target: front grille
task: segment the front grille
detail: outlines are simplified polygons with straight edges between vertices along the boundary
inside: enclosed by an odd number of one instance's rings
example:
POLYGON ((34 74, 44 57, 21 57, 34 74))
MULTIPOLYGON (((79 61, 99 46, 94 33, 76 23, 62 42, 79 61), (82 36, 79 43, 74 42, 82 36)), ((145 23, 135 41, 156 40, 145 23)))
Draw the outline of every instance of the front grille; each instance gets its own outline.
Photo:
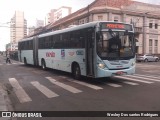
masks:
POLYGON ((118 68, 108 69, 111 70, 118 70, 129 69, 129 67, 125 68, 118 68))

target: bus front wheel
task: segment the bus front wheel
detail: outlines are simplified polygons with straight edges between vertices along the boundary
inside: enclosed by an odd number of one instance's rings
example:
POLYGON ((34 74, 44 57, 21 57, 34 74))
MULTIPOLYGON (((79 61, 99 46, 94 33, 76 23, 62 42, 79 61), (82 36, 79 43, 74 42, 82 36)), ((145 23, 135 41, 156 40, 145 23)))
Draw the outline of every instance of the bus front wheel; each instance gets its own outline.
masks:
POLYGON ((46 64, 44 60, 42 60, 41 65, 43 70, 46 70, 46 64))
POLYGON ((75 79, 79 80, 81 76, 81 72, 80 68, 78 64, 74 64, 73 69, 73 75, 75 79))

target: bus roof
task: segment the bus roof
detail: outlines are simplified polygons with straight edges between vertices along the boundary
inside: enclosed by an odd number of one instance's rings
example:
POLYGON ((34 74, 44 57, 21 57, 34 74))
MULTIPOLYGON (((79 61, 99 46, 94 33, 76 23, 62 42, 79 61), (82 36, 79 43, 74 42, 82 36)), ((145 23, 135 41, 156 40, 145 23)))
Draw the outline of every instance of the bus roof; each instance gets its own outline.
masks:
POLYGON ((91 22, 84 24, 75 26, 63 29, 54 31, 47 33, 42 34, 38 36, 39 38, 47 36, 50 36, 56 34, 63 33, 71 31, 78 30, 90 27, 94 27, 95 26, 99 24, 97 23, 115 23, 115 24, 118 23, 126 24, 127 25, 132 25, 130 24, 129 24, 121 22, 116 22, 116 23, 114 21, 93 21, 95 22, 91 22))
MULTIPOLYGON (((50 36, 56 34, 63 33, 71 31, 78 30, 90 27, 94 27, 95 26, 99 24, 97 23, 106 23, 104 22, 109 23, 115 23, 114 21, 93 21, 95 22, 91 22, 80 25, 75 26, 66 28, 64 29, 53 31, 46 33, 45 33, 38 35, 39 38, 47 36, 50 36)), ((19 41, 19 42, 31 40, 35 37, 28 37, 30 38, 21 39, 23 40, 19 41)), ((123 23, 121 24, 132 25, 130 24, 129 24, 121 22, 115 22, 118 23, 123 23)))
POLYGON ((17 42, 21 42, 31 40, 34 38, 32 37, 28 37, 30 38, 26 38, 22 39, 19 41, 17 42))
POLYGON ((46 33, 39 35, 39 37, 43 37, 52 35, 56 34, 63 33, 76 30, 83 29, 89 27, 93 27, 99 22, 92 22, 84 24, 71 27, 59 30, 54 31, 47 33, 46 33))

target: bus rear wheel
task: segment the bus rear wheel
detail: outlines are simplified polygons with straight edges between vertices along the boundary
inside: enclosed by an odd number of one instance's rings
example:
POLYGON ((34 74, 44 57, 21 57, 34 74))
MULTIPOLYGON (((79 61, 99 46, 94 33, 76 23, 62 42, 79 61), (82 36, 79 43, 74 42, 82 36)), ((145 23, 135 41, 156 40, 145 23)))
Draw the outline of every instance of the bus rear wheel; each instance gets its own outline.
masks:
POLYGON ((46 64, 44 60, 42 60, 41 65, 43 70, 46 70, 46 64))
POLYGON ((74 64, 73 69, 72 73, 73 71, 73 77, 78 80, 79 80, 81 76, 81 72, 80 68, 78 64, 74 64))

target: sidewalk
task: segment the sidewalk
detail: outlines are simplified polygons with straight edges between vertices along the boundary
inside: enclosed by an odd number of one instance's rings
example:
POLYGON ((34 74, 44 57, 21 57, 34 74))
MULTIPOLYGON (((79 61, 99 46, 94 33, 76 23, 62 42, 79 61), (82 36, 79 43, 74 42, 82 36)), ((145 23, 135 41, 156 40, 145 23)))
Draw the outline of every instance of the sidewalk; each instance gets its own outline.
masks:
MULTIPOLYGON (((12 109, 10 98, 9 100, 7 93, 8 94, 6 90, 5 89, 5 88, 1 82, 0 83, 0 114, 2 114, 2 112, 13 111, 13 107, 12 109)), ((7 118, 3 117, 0 117, 0 120, 16 120, 16 118, 12 119, 14 118, 5 117, 7 118)), ((5 56, 1 56, 0 54, 0 62, 5 62, 5 56)))
MULTIPOLYGON (((6 93, 3 89, 1 82, 0 84, 0 111, 8 111, 7 105, 7 101, 4 99, 7 97, 6 93)), ((0 120, 11 120, 11 118, 0 118, 0 120)))

